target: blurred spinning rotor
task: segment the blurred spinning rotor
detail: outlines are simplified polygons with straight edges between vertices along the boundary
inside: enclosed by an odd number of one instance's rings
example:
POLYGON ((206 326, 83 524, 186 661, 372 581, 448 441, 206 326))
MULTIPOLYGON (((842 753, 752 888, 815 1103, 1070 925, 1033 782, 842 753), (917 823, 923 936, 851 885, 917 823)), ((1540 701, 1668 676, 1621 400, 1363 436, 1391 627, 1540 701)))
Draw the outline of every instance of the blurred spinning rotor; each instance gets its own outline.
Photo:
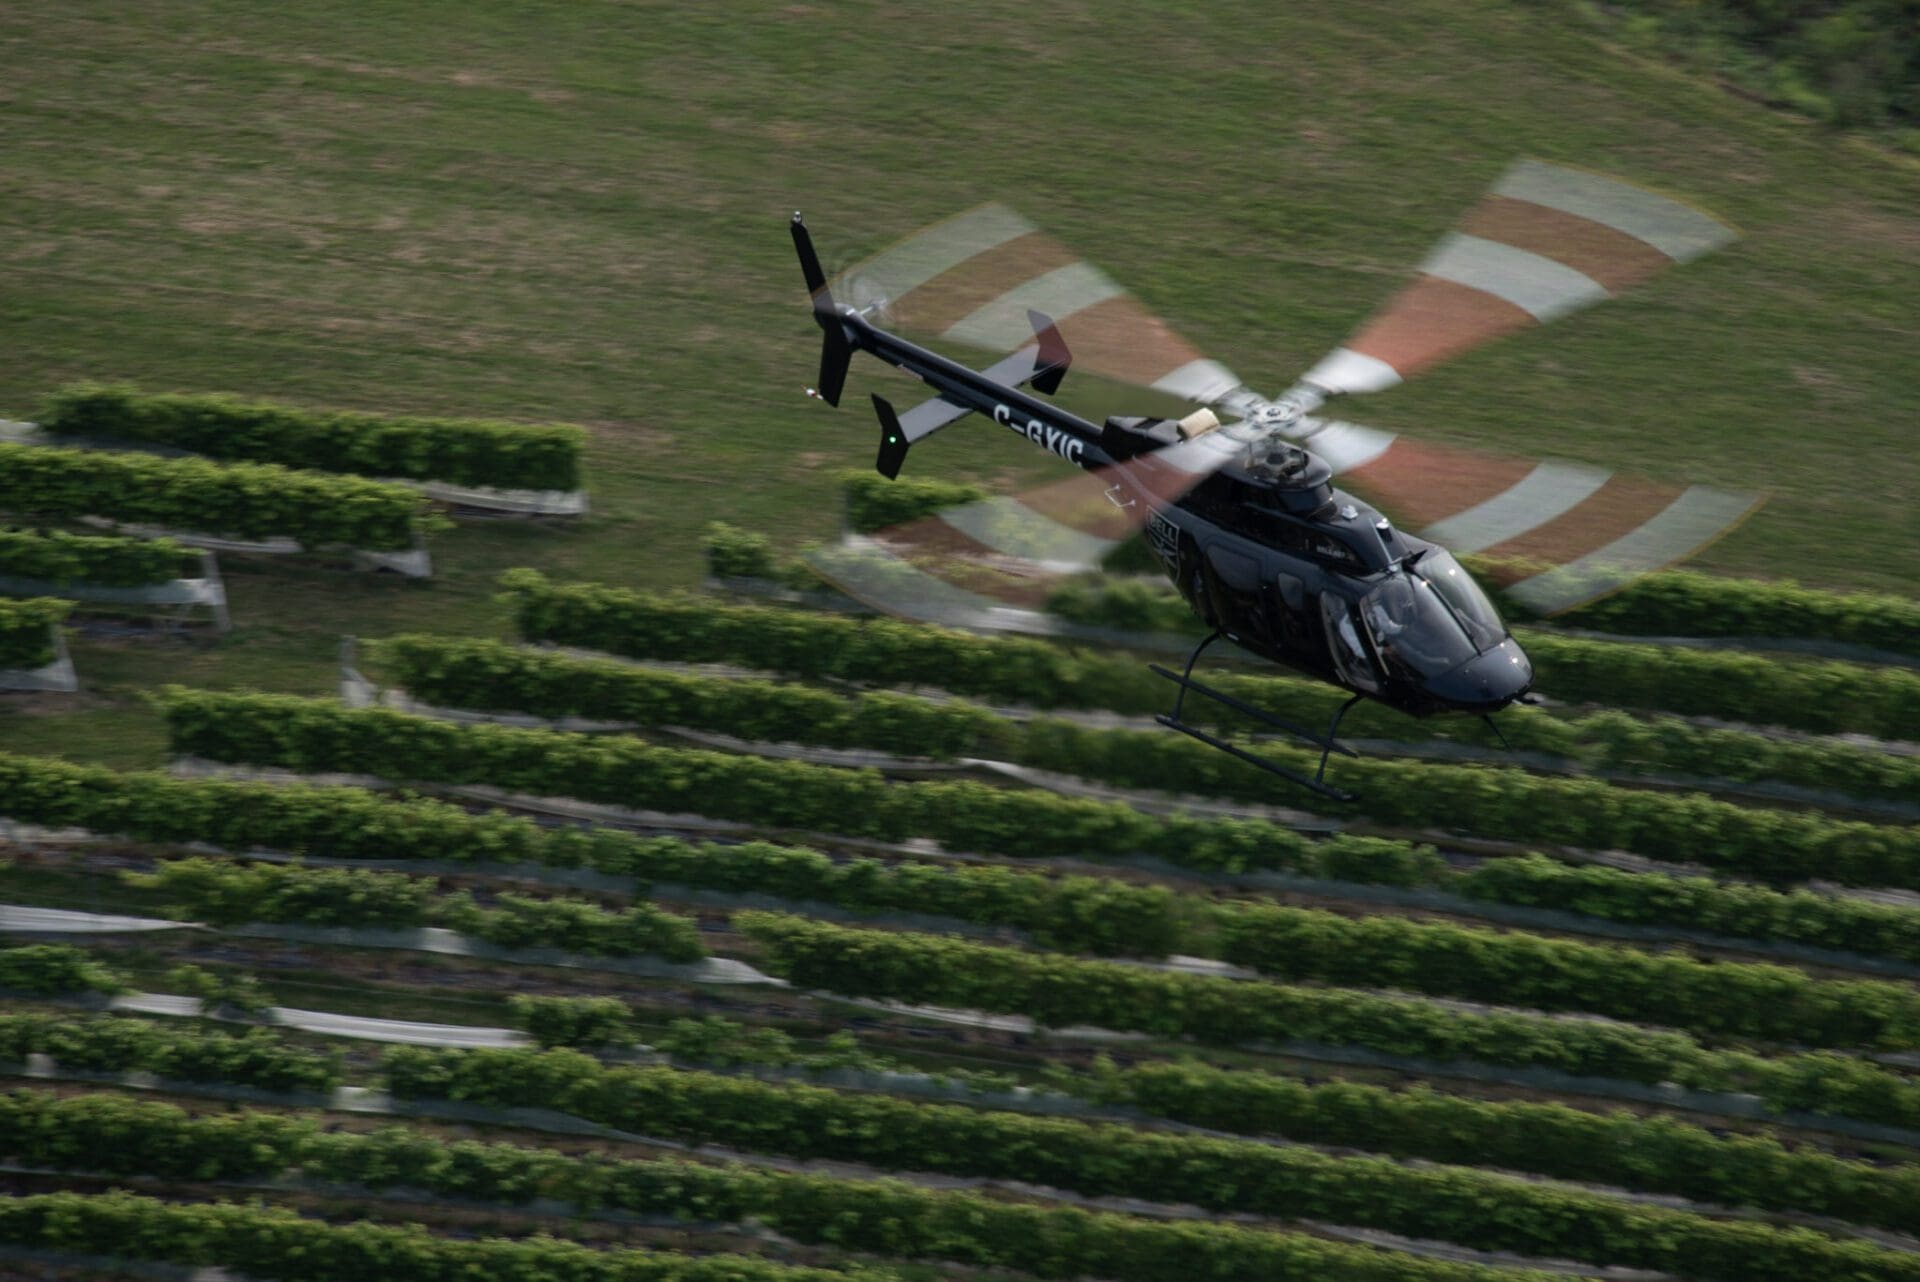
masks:
POLYGON ((1753 513, 1759 496, 1668 484, 1579 464, 1524 461, 1414 439, 1315 414, 1334 396, 1379 392, 1496 338, 1552 321, 1732 241, 1732 229, 1683 203, 1619 180, 1525 159, 1514 165, 1426 258, 1414 280, 1279 398, 1263 397, 1187 342, 1100 271, 1004 205, 986 204, 923 231, 847 271, 834 284, 835 296, 878 312, 894 327, 1004 353, 1032 342, 1031 308, 1053 318, 1072 352, 1074 368, 1181 398, 1214 411, 1226 426, 1021 495, 961 506, 819 555, 815 568, 853 594, 896 613, 952 623, 1038 602, 1067 575, 1094 567, 1160 505, 1176 502, 1213 472, 1276 439, 1303 444, 1328 462, 1338 479, 1423 538, 1498 562, 1508 595, 1542 616, 1572 609, 1702 549, 1753 513), (1124 469, 1125 493, 1152 496, 1118 508, 1106 496, 1124 469))

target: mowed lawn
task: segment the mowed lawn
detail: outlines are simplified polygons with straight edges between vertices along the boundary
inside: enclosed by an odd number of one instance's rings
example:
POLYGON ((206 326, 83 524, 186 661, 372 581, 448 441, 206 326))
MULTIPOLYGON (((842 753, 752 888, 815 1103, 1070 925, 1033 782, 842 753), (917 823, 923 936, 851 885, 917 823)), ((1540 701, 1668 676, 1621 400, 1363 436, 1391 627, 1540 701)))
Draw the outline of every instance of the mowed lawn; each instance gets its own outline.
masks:
MULTIPOLYGON (((228 566, 238 630, 216 647, 82 642, 77 659, 93 687, 76 716, 5 719, 8 741, 133 761, 155 750, 127 717, 135 688, 159 679, 324 689, 336 636, 413 627, 498 633, 491 576, 510 564, 646 587, 696 583, 700 527, 721 518, 800 542, 836 530, 838 469, 870 466, 875 436, 864 393, 913 397, 896 373, 862 361, 840 413, 802 397, 818 349, 784 223, 799 206, 837 265, 980 200, 1003 199, 1087 253, 1199 346, 1276 392, 1392 292, 1433 241, 1519 153, 1606 170, 1682 195, 1742 226, 1745 240, 1614 303, 1461 360, 1413 385, 1342 408, 1348 417, 1467 444, 1635 467, 1668 478, 1775 491, 1769 508, 1701 560, 1709 569, 1911 593, 1919 580, 1920 168, 1612 49, 1561 18, 1521 3, 1360 0, 1338 6, 979 4, 313 3, 296 7, 181 1, 0 8, 0 417, 31 417, 40 394, 69 379, 116 378, 156 389, 223 390, 336 406, 580 422, 591 429, 592 518, 564 531, 485 522, 436 540, 440 577, 425 585, 260 563, 228 566)), ((1018 485, 1059 465, 1001 433, 955 431, 915 452, 910 470, 1018 485)), ((1066 396, 1106 410, 1124 402, 1070 377, 1066 396)))

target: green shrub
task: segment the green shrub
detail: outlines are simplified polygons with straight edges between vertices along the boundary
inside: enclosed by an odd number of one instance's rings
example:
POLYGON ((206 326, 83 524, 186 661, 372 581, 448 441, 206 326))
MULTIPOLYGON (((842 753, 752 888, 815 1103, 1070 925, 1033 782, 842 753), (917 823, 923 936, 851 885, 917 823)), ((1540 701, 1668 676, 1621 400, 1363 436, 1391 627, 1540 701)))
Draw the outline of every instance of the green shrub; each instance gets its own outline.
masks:
POLYGON ((293 468, 514 489, 577 490, 585 432, 573 426, 531 426, 484 420, 375 415, 357 412, 309 410, 221 395, 151 394, 126 386, 82 384, 61 389, 47 399, 41 425, 55 433, 116 438, 168 446, 218 459, 277 464, 293 468))
POLYGON ((49 630, 67 617, 73 607, 71 602, 50 598, 0 599, 0 669, 36 669, 54 661, 56 652, 49 630))
POLYGON ((931 515, 942 509, 985 499, 988 492, 973 485, 907 478, 892 480, 867 472, 843 473, 843 485, 848 523, 855 532, 868 533, 931 515))
POLYGON ((442 523, 427 515, 423 498, 411 488, 361 478, 292 470, 278 465, 244 463, 222 464, 194 457, 163 458, 131 453, 62 449, 0 443, 0 511, 43 518, 107 517, 128 523, 147 523, 242 539, 285 537, 307 546, 341 545, 376 551, 410 548, 417 534, 442 523))
POLYGON ((61 531, 0 529, 0 574, 66 585, 80 584, 105 587, 141 587, 199 573, 200 555, 169 540, 74 534, 61 531))
POLYGON ((517 993, 509 996, 508 1003, 516 1026, 526 1032, 543 1048, 572 1047, 633 1046, 638 1039, 632 1024, 630 1011, 624 1002, 612 997, 564 997, 517 993))

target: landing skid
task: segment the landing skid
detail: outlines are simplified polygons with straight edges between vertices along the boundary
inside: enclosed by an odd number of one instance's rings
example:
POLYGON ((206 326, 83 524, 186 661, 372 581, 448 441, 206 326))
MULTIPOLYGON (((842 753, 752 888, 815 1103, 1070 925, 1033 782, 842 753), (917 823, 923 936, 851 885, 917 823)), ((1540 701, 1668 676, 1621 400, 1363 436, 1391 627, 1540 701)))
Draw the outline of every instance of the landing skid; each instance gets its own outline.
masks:
POLYGON ((1190 674, 1200 654, 1223 634, 1215 629, 1191 651, 1183 671, 1178 674, 1157 664, 1149 664, 1150 671, 1175 683, 1180 688, 1171 715, 1158 715, 1155 721, 1268 772, 1334 800, 1353 801, 1356 795, 1323 782, 1328 758, 1334 751, 1353 758, 1360 755, 1335 737, 1341 719, 1363 696, 1355 694, 1338 709, 1324 735, 1310 730, 1193 679, 1190 674), (1230 743, 1180 719, 1187 692, 1205 697, 1322 749, 1319 768, 1311 777, 1230 743))

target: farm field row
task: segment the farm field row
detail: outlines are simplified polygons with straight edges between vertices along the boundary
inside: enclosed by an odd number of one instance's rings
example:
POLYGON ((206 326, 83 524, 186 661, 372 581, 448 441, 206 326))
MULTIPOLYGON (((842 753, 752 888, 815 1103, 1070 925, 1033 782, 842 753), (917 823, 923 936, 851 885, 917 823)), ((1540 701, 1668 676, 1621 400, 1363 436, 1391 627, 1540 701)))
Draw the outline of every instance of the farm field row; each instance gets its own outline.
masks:
MULTIPOLYGON (((1448 1219, 1454 1240, 1473 1234, 1475 1198, 1493 1197, 1513 1209, 1560 1207, 1583 1227, 1576 1231, 1510 1220, 1494 1234, 1512 1250, 1684 1261, 1694 1253, 1755 1252, 1748 1265, 1787 1253, 1815 1277, 1840 1266, 1865 1268, 1868 1276, 1901 1276, 1899 1260, 1863 1243, 1843 1243, 1798 1229, 1766 1229, 1614 1200, 1592 1192, 1534 1185, 1453 1168, 1411 1168, 1301 1149, 1013 1115, 670 1069, 604 1066, 576 1053, 385 1051, 380 1061, 384 1081, 401 1098, 449 1098, 491 1106, 553 1109, 661 1138, 730 1144, 763 1154, 830 1155, 868 1167, 1040 1181, 1085 1196, 1122 1195, 1296 1220, 1302 1195, 1317 1199, 1321 1219, 1411 1231, 1423 1214, 1448 1219)), ((0 1109, 13 1153, 42 1166, 53 1152, 80 1169, 121 1169, 149 1144, 170 1149, 158 1174, 183 1161, 200 1167, 223 1151, 244 1170, 271 1172, 291 1163, 264 1121, 236 1135, 237 1118, 196 1132, 168 1110, 117 1102, 101 1110, 80 1102, 52 1106, 74 1121, 37 1114, 38 1125, 24 1133, 16 1120, 24 1097, 14 1096, 14 1110, 0 1109), (104 1160, 90 1127, 132 1127, 134 1150, 104 1160), (162 1136, 141 1134, 158 1123, 162 1136)), ((324 1061, 292 1058, 255 1034, 248 1058, 213 1063, 213 1046, 200 1049, 199 1077, 284 1089, 287 1081, 319 1084, 324 1061), (305 1078, 285 1075, 299 1063, 311 1065, 305 1078)), ((1849 1176, 1856 1196, 1873 1196, 1871 1171, 1803 1154, 1791 1160, 1802 1174, 1827 1174, 1830 1188, 1832 1176, 1849 1176)), ((406 1159, 386 1143, 365 1154, 417 1172, 435 1170, 439 1146, 416 1137, 406 1159)), ((116 1052, 138 1064, 156 1063, 140 1039, 95 1040, 92 1064, 110 1063, 116 1052)), ((1686 1276, 1716 1277, 1725 1266, 1705 1257, 1680 1267, 1686 1276)), ((71 1034, 52 1028, 54 1044, 78 1056, 87 1044, 71 1034)), ((1763 1158, 1767 1149, 1722 1144, 1723 1157, 1763 1158)), ((531 1197, 523 1178, 507 1185, 467 1187, 483 1196, 512 1187, 531 1197)), ((320 1172, 358 1150, 315 1154, 320 1172)), ((411 1182, 390 1169, 385 1184, 411 1182)), ((496 1151, 487 1166, 510 1158, 496 1151)))

